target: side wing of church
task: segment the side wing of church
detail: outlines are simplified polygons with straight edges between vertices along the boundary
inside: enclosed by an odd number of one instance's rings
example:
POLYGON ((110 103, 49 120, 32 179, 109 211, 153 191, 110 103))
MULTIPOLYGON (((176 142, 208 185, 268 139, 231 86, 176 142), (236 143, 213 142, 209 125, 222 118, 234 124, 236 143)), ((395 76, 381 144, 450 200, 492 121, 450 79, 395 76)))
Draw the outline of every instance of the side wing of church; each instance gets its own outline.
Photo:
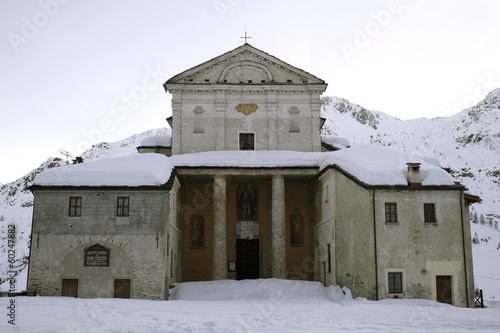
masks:
POLYGON ((372 299, 397 298, 424 298, 461 306, 473 306, 474 288, 468 206, 480 198, 464 193, 466 189, 432 161, 416 161, 409 155, 382 147, 366 145, 325 152, 321 140, 320 97, 327 85, 324 81, 248 44, 244 45, 174 76, 165 83, 165 90, 172 94, 171 138, 148 138, 138 149, 141 154, 51 169, 38 176, 32 189, 35 196, 28 289, 43 295, 86 297, 110 297, 167 299, 169 287, 175 282, 232 279, 280 278, 321 281, 325 285, 341 285, 351 289, 354 296, 372 299))

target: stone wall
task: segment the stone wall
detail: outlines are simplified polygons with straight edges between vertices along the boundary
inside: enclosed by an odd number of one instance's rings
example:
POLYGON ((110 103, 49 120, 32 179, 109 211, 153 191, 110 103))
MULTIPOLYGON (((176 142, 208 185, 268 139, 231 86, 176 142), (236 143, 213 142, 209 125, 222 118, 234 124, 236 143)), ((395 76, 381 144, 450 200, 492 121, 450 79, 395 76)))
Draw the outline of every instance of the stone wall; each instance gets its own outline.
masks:
POLYGON ((131 298, 163 299, 166 295, 164 277, 171 274, 165 266, 167 218, 169 211, 169 193, 165 191, 92 189, 88 190, 36 190, 35 197, 32 242, 28 284, 29 289, 48 296, 61 296, 62 279, 78 279, 78 297, 113 297, 113 279, 131 279, 131 298), (96 244, 110 250, 108 266, 90 267, 84 265, 85 249, 96 244), (69 196, 82 197, 82 217, 68 217, 69 196), (117 196, 130 197, 130 210, 129 217, 116 217, 117 196))
POLYGON ((307 91, 289 90, 266 90, 254 87, 241 87, 241 92, 227 89, 196 91, 192 93, 188 91, 173 97, 175 101, 173 115, 174 124, 179 123, 183 126, 174 127, 173 154, 221 150, 239 150, 239 132, 255 133, 255 150, 284 150, 307 151, 321 151, 319 120, 319 94, 312 94, 307 91), (241 104, 254 104, 258 107, 255 112, 244 114, 237 111, 237 106, 241 104))
POLYGON ((330 199, 334 207, 333 217, 334 221, 334 240, 336 267, 336 281, 350 288, 354 295, 372 299, 376 299, 375 286, 375 261, 372 206, 371 193, 352 180, 347 178, 339 172, 335 170, 330 199))
POLYGON ((395 298, 419 298, 437 300, 436 276, 450 276, 452 304, 456 306, 471 306, 473 291, 472 260, 470 245, 470 231, 468 208, 463 201, 462 189, 436 189, 414 188, 406 190, 394 188, 365 188, 335 169, 329 169, 320 176, 322 213, 315 227, 316 277, 327 285, 339 284, 350 288, 354 296, 372 299, 395 298), (395 272, 403 273, 403 293, 390 293, 388 289, 388 275, 395 272), (424 223, 424 203, 435 203, 436 223, 424 223), (385 203, 395 203, 397 208, 397 223, 386 223, 385 203), (328 258, 332 261, 329 267, 328 258))
MULTIPOLYGON (((436 275, 447 275, 452 277, 452 303, 457 306, 467 306, 467 295, 464 264, 464 246, 470 248, 470 230, 465 245, 463 241, 461 201, 461 190, 443 191, 438 190, 426 191, 422 190, 404 191, 377 190, 375 196, 376 219, 377 227, 379 294, 380 298, 390 298, 395 297, 387 291, 387 272, 392 271, 402 271, 404 278, 404 289, 401 297, 408 298, 423 298, 436 300, 436 275), (398 223, 385 223, 385 202, 392 202, 397 204, 398 223), (436 223, 424 223, 424 203, 435 203, 436 223)), ((469 220, 467 215, 464 222, 469 227, 469 220)))

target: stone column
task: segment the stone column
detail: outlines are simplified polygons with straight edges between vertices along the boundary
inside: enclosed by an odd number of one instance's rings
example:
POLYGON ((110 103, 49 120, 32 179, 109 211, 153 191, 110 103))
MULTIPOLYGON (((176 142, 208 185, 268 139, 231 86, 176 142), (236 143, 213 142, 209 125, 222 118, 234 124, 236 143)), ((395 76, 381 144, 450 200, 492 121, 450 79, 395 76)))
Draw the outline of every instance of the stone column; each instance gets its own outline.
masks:
POLYGON ((223 279, 227 279, 227 252, 226 211, 226 179, 224 174, 216 174, 214 177, 214 215, 213 238, 213 261, 212 276, 213 280, 223 279))
POLYGON ((285 208, 285 196, 284 175, 274 175, 272 181, 272 250, 272 278, 287 278, 286 265, 286 250, 285 245, 286 241, 285 208))

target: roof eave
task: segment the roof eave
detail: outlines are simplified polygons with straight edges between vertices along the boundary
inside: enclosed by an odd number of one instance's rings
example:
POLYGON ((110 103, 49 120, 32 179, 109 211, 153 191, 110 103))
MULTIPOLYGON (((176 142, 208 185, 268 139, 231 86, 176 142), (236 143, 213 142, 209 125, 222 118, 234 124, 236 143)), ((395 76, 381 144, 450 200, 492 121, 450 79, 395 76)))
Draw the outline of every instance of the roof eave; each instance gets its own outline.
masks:
POLYGON ((161 185, 141 185, 137 186, 117 185, 54 185, 34 185, 27 187, 31 192, 40 191, 40 190, 47 191, 79 190, 83 191, 100 190, 169 190, 168 182, 161 185))
POLYGON ((462 191, 466 190, 466 187, 460 184, 450 185, 424 185, 420 186, 398 185, 384 184, 376 185, 365 183, 355 176, 351 174, 337 165, 333 164, 326 167, 320 172, 318 176, 320 176, 328 170, 333 169, 339 172, 365 189, 386 189, 409 190, 417 190, 415 191, 424 190, 458 190, 462 191))
POLYGON ((479 196, 467 193, 464 193, 464 198, 467 203, 467 204, 480 203, 482 200, 479 196))

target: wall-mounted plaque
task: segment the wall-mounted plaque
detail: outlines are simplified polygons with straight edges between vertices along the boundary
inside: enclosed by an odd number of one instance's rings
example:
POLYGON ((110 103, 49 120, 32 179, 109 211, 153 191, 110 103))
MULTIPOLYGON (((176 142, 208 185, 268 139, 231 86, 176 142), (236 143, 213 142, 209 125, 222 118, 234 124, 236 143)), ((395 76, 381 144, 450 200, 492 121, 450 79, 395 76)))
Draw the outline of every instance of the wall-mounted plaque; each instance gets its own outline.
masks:
POLYGON ((254 222, 252 221, 242 221, 241 224, 241 238, 244 239, 253 239, 254 227, 254 222))
POLYGON ((236 261, 228 261, 228 271, 231 272, 236 272, 236 261))
POLYGON ((84 266, 109 266, 109 258, 110 250, 98 244, 96 244, 86 249, 85 248, 85 253, 84 266))

